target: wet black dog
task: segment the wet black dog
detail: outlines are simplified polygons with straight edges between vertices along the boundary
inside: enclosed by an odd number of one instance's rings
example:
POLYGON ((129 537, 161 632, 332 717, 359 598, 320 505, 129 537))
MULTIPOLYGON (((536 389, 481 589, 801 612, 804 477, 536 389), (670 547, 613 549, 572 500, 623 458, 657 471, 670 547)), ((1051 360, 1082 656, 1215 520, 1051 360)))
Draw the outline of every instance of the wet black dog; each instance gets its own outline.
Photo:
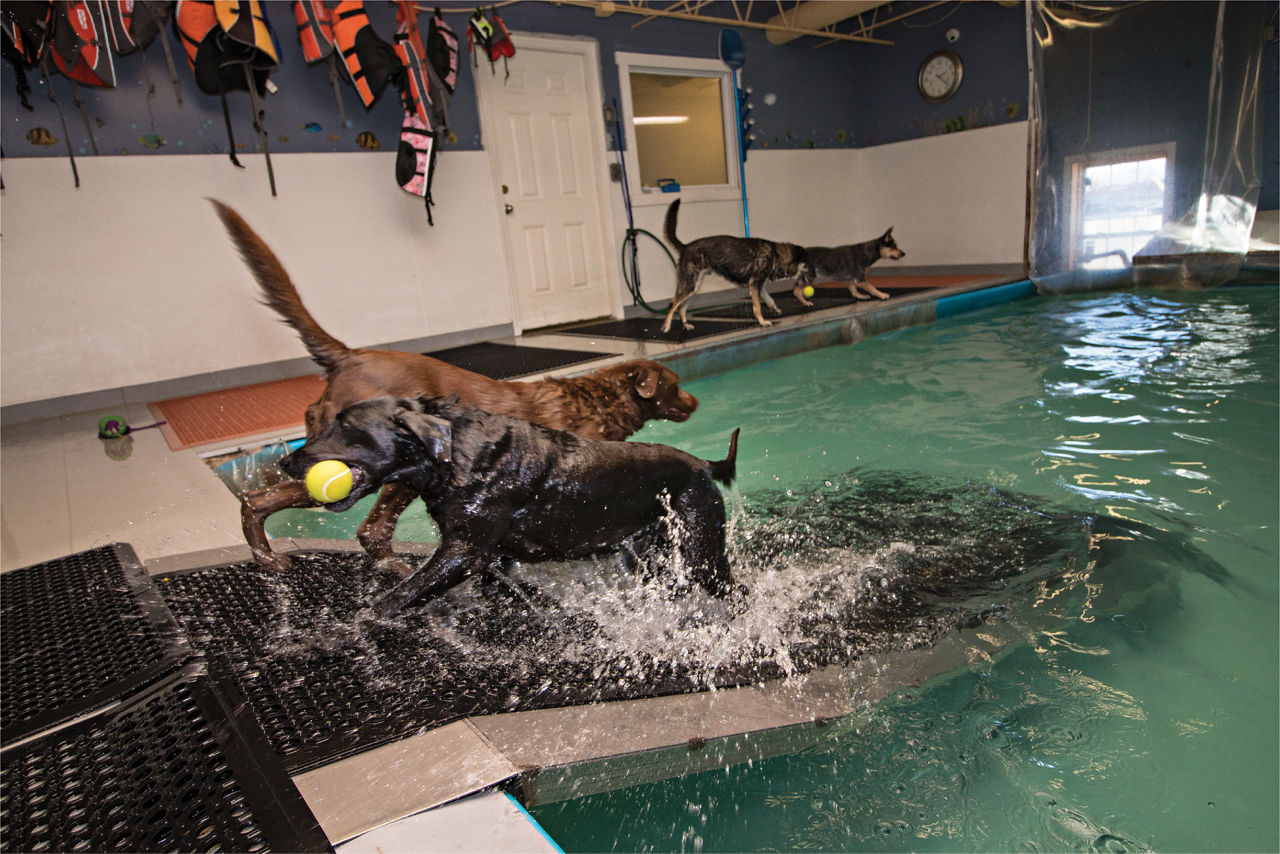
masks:
POLYGON ((442 594, 473 572, 494 573, 506 561, 576 560, 614 551, 632 544, 638 554, 663 544, 674 545, 694 581, 719 598, 735 589, 725 553, 725 512, 723 498, 713 482, 730 483, 734 479, 738 431, 734 432, 726 459, 710 463, 665 445, 594 440, 466 407, 449 398, 381 398, 349 406, 319 435, 279 462, 291 477, 302 478, 316 462, 337 459, 350 466, 354 484, 349 496, 326 507, 339 512, 389 482, 405 483, 423 498, 441 533, 441 543, 426 564, 374 603, 378 614, 389 617, 417 599, 442 594))
POLYGON ((822 279, 848 280, 848 287, 853 297, 860 300, 868 299, 867 295, 860 292, 857 285, 862 285, 873 296, 880 299, 888 299, 889 295, 881 291, 866 281, 866 270, 877 261, 883 259, 898 260, 905 256, 905 252, 899 248, 892 236, 892 226, 881 237, 861 243, 834 247, 804 247, 809 263, 809 272, 811 276, 822 279))
POLYGON ((792 293, 805 304, 812 304, 803 298, 802 289, 808 282, 810 270, 804 247, 756 238, 743 238, 727 235, 718 235, 701 238, 685 244, 675 234, 680 200, 676 199, 669 207, 665 219, 664 230, 667 241, 678 250, 676 291, 666 315, 662 329, 664 333, 669 331, 675 314, 678 310, 684 329, 693 329, 686 317, 687 302, 694 294, 704 274, 709 270, 750 291, 755 319, 762 326, 773 325, 761 315, 761 299, 775 315, 782 313, 764 286, 771 280, 796 278, 792 293))

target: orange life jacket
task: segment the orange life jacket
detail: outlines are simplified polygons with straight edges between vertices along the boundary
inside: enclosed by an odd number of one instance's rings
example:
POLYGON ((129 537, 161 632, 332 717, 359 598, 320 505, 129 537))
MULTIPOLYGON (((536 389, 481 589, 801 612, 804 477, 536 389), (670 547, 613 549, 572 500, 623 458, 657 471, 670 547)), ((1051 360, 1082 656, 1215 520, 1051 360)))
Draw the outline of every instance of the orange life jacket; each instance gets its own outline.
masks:
POLYGON ((335 45, 352 83, 366 109, 371 107, 388 83, 402 74, 400 61, 392 47, 376 35, 368 20, 362 0, 341 0, 332 11, 332 17, 335 45))

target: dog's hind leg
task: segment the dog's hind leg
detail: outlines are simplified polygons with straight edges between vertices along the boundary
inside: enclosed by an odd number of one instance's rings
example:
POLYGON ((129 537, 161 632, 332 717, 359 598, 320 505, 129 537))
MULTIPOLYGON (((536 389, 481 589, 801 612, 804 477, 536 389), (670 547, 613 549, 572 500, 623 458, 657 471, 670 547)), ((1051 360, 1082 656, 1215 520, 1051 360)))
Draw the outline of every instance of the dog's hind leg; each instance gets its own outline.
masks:
POLYGON ((290 480, 278 484, 249 492, 241 499, 241 514, 242 530, 256 563, 263 568, 286 570, 291 566, 288 556, 273 551, 265 530, 265 521, 271 515, 284 509, 316 507, 321 505, 311 497, 302 481, 290 480))
POLYGON ((417 496, 413 489, 402 484, 391 483, 384 486, 374 506, 357 531, 357 539, 379 568, 391 569, 404 578, 409 576, 413 570, 404 560, 394 554, 392 543, 398 518, 417 496))
POLYGON ((694 327, 688 321, 686 315, 688 301, 694 294, 701 281, 702 275, 701 271, 697 271, 681 266, 678 271, 678 277, 676 291, 668 310, 662 328, 663 333, 670 332, 673 318, 678 309, 682 326, 686 330, 690 330, 694 327))
POLYGON ((676 499, 672 507, 683 519, 684 530, 678 538, 678 547, 682 558, 695 581, 714 597, 722 598, 741 590, 741 585, 735 584, 725 552, 725 511, 723 499, 715 487, 708 484, 705 489, 688 489, 676 499))

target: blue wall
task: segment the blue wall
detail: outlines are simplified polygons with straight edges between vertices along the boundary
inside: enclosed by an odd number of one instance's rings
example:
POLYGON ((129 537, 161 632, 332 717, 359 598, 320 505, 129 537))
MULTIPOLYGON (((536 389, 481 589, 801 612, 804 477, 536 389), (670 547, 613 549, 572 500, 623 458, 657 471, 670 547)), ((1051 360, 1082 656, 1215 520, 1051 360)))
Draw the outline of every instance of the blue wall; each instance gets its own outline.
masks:
MULTIPOLYGON (((923 13, 908 26, 895 23, 880 34, 897 42, 893 47, 841 42, 814 49, 815 40, 804 38, 783 46, 769 45, 762 30, 743 29, 747 60, 741 75, 743 85, 752 88, 758 148, 820 148, 865 146, 1026 118, 1026 79, 1022 8, 989 3, 959 3, 923 13), (952 26, 962 30, 962 40, 953 47, 965 58, 965 81, 958 95, 945 105, 928 105, 915 90, 916 72, 925 55, 946 45, 943 33, 952 26), (766 92, 777 96, 773 106, 763 104, 766 92)), ((80 86, 99 154, 225 153, 227 137, 218 98, 199 92, 171 29, 165 32, 177 62, 184 103, 178 106, 159 44, 153 44, 145 54, 116 58, 119 87, 107 91, 80 86)), ((269 146, 273 152, 355 151, 375 138, 383 149, 396 145, 402 113, 391 89, 367 112, 344 82, 341 89, 349 126, 341 128, 325 65, 306 66, 297 43, 292 13, 287 3, 268 3, 266 12, 281 45, 281 63, 270 77, 280 90, 265 99, 269 146)), ((636 27, 641 18, 625 13, 599 19, 588 9, 525 1, 498 10, 510 30, 593 37, 600 42, 605 100, 619 98, 615 51, 625 51, 715 59, 720 26, 656 19, 636 27)), ((34 88, 31 113, 18 104, 13 69, 5 62, 0 73, 0 97, 5 117, 0 136, 6 156, 63 156, 63 125, 37 72, 27 72, 34 88)), ((476 69, 464 51, 458 87, 450 106, 452 138, 444 141, 443 149, 481 149, 473 75, 494 73, 485 61, 476 69)), ((76 156, 92 155, 91 143, 67 80, 55 74, 53 84, 76 156)), ((235 139, 242 150, 256 150, 247 94, 229 94, 235 139)), ((394 35, 394 10, 384 2, 365 5, 375 30, 386 40, 394 35)), ((449 24, 463 37, 471 5, 454 3, 442 3, 449 24)))
MULTIPOLYGON (((838 42, 820 48, 808 37, 779 47, 767 43, 763 31, 742 28, 747 54, 741 82, 753 90, 756 149, 865 147, 1027 118, 1027 82, 1024 8, 989 1, 946 4, 877 31, 894 46, 838 42), (965 61, 964 82, 957 95, 943 105, 928 105, 915 90, 916 73, 924 58, 941 47, 954 49, 965 61), (952 27, 960 30, 960 41, 948 46, 943 34, 952 27), (776 96, 774 105, 765 105, 765 94, 776 96)), ((1200 44, 1213 19, 1216 2, 1153 3, 1109 48, 1094 52, 1095 128, 1102 113, 1121 117, 1114 141, 1134 145, 1175 126, 1179 131, 1179 160, 1203 146, 1202 128, 1206 87, 1198 82, 1208 58, 1200 44), (1105 87, 1123 81, 1127 96, 1110 100, 1105 87)), ((199 92, 171 30, 165 32, 177 61, 184 102, 178 107, 159 44, 153 44, 145 55, 116 58, 120 86, 111 90, 80 88, 100 154, 221 153, 229 146, 218 99, 199 92)), ((281 47, 281 62, 271 78, 280 91, 266 98, 266 124, 272 152, 358 151, 365 147, 395 148, 402 115, 395 92, 388 88, 370 112, 363 109, 349 85, 340 85, 348 123, 341 127, 326 67, 308 67, 301 58, 289 3, 265 4, 281 47)), ((510 30, 589 36, 600 42, 605 101, 619 98, 615 51, 715 58, 719 27, 659 19, 644 22, 629 13, 599 19, 588 9, 525 1, 498 10, 510 30)), ((0 142, 5 156, 64 156, 67 135, 77 156, 91 156, 90 139, 67 79, 55 74, 52 84, 66 123, 66 131, 37 73, 31 72, 33 113, 22 110, 15 95, 14 70, 5 62, 0 70, 0 142)), ((440 3, 463 43, 458 88, 450 106, 452 138, 442 140, 441 149, 482 149, 473 75, 495 73, 485 61, 476 68, 465 51, 466 20, 473 4, 452 1, 440 3)), ((1086 121, 1070 104, 1085 79, 1079 65, 1066 64, 1068 72, 1047 90, 1055 151, 1079 150, 1086 121)), ((1277 46, 1273 40, 1266 49, 1262 208, 1277 208, 1277 46)), ((257 150, 247 94, 229 95, 236 141, 241 150, 257 150)), ((366 4, 374 29, 386 40, 394 34, 394 10, 388 3, 366 4)), ((1064 33, 1062 48, 1084 63, 1092 30, 1064 33)), ((1231 3, 1256 7, 1274 18, 1276 2, 1231 3)), ((911 5, 900 1, 891 7, 896 14, 911 5)))

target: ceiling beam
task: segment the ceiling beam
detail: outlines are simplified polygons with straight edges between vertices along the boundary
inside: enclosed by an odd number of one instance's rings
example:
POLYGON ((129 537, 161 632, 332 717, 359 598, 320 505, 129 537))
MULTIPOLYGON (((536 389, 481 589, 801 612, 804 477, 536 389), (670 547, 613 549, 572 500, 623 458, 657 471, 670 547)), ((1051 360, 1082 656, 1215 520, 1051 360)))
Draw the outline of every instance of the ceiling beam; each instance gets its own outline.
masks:
MULTIPOLYGON (((693 12, 673 11, 648 6, 619 3, 606 4, 592 0, 559 0, 559 5, 582 7, 602 10, 611 4, 613 12, 632 14, 642 16, 646 19, 663 18, 763 30, 779 29, 764 22, 758 22, 706 15, 693 12)), ((872 44, 891 45, 892 41, 867 35, 847 34, 801 27, 785 28, 797 36, 814 36, 837 41, 849 41, 872 44)))

